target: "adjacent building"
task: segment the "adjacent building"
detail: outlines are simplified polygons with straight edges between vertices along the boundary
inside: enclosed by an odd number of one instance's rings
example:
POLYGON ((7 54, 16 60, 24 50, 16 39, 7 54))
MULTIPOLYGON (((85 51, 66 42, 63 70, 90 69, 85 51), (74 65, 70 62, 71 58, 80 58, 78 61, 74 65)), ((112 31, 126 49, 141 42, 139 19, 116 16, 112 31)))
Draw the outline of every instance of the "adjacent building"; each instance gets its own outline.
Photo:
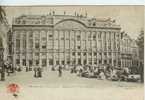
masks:
POLYGON ((7 58, 9 53, 8 52, 7 38, 7 32, 8 32, 10 28, 7 20, 5 16, 1 22, 0 20, 0 37, 1 41, 0 39, 1 44, 0 42, 1 48, 3 48, 4 49, 3 54, 3 60, 5 61, 9 58, 7 58))
POLYGON ((55 13, 47 15, 23 15, 18 17, 13 20, 11 42, 12 40, 12 54, 11 52, 13 64, 15 66, 19 65, 22 66, 36 67, 38 66, 50 68, 52 66, 60 65, 64 66, 77 65, 96 65, 94 66, 107 65, 113 66, 126 67, 131 66, 131 64, 127 65, 126 62, 132 63, 131 59, 126 61, 127 58, 132 59, 132 54, 130 54, 130 51, 124 52, 122 46, 127 46, 125 39, 122 42, 121 33, 121 27, 114 22, 116 21, 109 18, 88 18, 87 16, 71 15, 56 15, 55 13), (125 54, 129 57, 126 58, 125 54))
POLYGON ((133 39, 131 39, 131 38, 128 34, 124 33, 121 40, 121 51, 120 49, 121 55, 121 66, 123 67, 127 67, 133 69, 135 69, 135 71, 138 66, 139 68, 139 49, 135 40, 133 39))

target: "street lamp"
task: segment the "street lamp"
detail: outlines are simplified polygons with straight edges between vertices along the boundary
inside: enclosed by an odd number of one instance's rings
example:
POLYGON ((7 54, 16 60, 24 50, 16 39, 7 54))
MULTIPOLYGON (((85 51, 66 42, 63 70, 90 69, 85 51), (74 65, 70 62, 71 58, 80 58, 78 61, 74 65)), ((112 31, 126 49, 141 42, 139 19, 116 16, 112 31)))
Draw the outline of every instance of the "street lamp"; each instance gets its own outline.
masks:
POLYGON ((5 72, 4 63, 3 56, 4 48, 0 47, 0 69, 1 77, 1 81, 4 81, 5 79, 5 72))

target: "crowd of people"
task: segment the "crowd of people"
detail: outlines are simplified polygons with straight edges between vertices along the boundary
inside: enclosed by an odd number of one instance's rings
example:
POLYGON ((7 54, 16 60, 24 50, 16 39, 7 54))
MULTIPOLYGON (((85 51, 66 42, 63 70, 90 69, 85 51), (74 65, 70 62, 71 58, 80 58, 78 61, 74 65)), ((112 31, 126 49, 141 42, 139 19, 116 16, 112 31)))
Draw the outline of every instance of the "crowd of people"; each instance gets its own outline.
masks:
MULTIPOLYGON (((63 73, 63 70, 67 70, 66 69, 70 71, 70 73, 74 73, 78 76, 80 77, 91 78, 95 78, 103 80, 108 79, 106 80, 119 81, 129 81, 136 82, 141 79, 139 78, 141 77, 137 77, 130 74, 132 74, 130 69, 128 68, 114 67, 107 65, 94 66, 90 65, 83 65, 85 66, 80 65, 76 66, 77 65, 71 66, 70 66, 67 68, 63 67, 65 66, 57 65, 59 66, 54 66, 50 69, 53 71, 58 71, 58 76, 61 77, 63 73)), ((6 63, 4 65, 5 68, 8 76, 11 74, 9 73, 14 73, 14 71, 15 71, 19 72, 25 69, 26 72, 31 71, 33 70, 34 72, 34 77, 39 78, 37 77, 42 77, 43 68, 39 67, 34 67, 33 69, 29 67, 26 67, 23 69, 22 68, 21 66, 12 67, 12 64, 6 63)))
POLYGON ((103 80, 108 79, 106 80, 119 81, 130 81, 135 82, 139 81, 139 77, 137 75, 135 76, 136 75, 131 75, 131 72, 129 68, 127 68, 113 67, 106 65, 108 66, 93 66, 87 65, 83 66, 75 66, 71 67, 71 73, 75 73, 78 75, 76 76, 90 78, 95 78, 103 80))

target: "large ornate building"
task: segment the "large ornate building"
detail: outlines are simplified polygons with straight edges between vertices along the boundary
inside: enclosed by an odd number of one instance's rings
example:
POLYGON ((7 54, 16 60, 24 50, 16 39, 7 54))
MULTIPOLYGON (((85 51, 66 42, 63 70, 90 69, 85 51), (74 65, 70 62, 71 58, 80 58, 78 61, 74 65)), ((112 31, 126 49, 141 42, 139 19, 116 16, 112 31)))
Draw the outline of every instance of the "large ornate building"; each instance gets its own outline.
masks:
POLYGON ((61 65, 65 65, 63 66, 70 65, 104 65, 108 64, 112 66, 124 66, 122 65, 121 54, 121 49, 120 49, 122 41, 121 34, 120 29, 121 31, 121 27, 118 25, 116 25, 115 21, 110 19, 110 18, 105 19, 89 18, 87 16, 71 15, 57 15, 53 13, 54 14, 44 15, 23 15, 14 19, 13 22, 12 29, 13 37, 12 35, 13 47, 13 65, 15 66, 19 65, 22 66, 36 67, 37 66, 46 67, 48 68, 52 66, 61 65))

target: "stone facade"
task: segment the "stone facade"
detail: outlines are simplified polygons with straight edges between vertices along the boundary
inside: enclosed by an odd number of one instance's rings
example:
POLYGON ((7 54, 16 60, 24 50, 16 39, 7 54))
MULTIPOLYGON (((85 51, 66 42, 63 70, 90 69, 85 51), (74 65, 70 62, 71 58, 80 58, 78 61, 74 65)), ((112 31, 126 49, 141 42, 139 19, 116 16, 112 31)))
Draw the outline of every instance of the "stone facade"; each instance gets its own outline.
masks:
POLYGON ((3 56, 3 60, 6 61, 7 61, 8 57, 7 59, 9 53, 8 52, 7 38, 7 33, 10 29, 9 25, 7 21, 6 17, 4 17, 2 22, 0 22, 0 38, 1 36, 0 40, 1 38, 2 40, 1 39, 2 45, 4 49, 3 54, 4 52, 3 56))
POLYGON ((121 41, 121 51, 120 49, 121 53, 121 63, 122 67, 136 67, 140 65, 138 65, 139 63, 139 50, 137 49, 139 49, 137 45, 135 40, 131 39, 130 36, 125 33, 124 33, 122 38, 121 41))
POLYGON ((60 15, 47 15, 43 16, 39 15, 23 15, 14 19, 12 27, 13 36, 12 37, 13 45, 13 66, 18 66, 16 65, 34 67, 38 66, 45 67, 49 68, 51 66, 62 65, 66 66, 71 65, 96 65, 94 66, 106 65, 108 64, 112 66, 123 66, 121 60, 121 35, 121 31, 120 33, 121 27, 118 25, 116 25, 115 21, 110 19, 111 18, 103 19, 90 18, 82 16, 60 15))

